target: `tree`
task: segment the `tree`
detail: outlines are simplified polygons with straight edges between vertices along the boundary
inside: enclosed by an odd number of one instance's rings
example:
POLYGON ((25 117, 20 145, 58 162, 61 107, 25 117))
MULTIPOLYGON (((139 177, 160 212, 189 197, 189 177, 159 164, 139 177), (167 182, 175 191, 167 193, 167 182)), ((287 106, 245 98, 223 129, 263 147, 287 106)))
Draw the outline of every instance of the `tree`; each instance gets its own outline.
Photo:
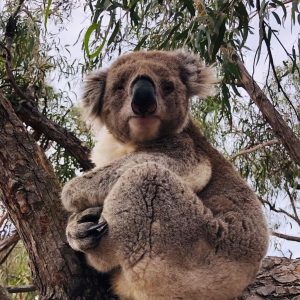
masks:
MULTIPOLYGON (((77 113, 63 91, 58 91, 49 85, 47 76, 68 77, 100 66, 116 54, 127 50, 188 48, 198 54, 209 63, 217 63, 222 78, 218 95, 200 103, 195 99, 192 104, 193 113, 213 143, 232 159, 243 175, 256 190, 266 208, 289 218, 294 225, 300 226, 298 214, 300 149, 299 130, 299 63, 299 48, 286 49, 273 23, 280 28, 290 16, 292 28, 300 22, 298 1, 192 1, 89 1, 85 7, 80 6, 80 1, 43 1, 44 9, 39 9, 40 1, 5 1, 0 19, 0 46, 3 52, 0 62, 0 171, 3 175, 0 179, 1 199, 27 250, 34 283, 43 299, 109 299, 113 297, 107 290, 107 278, 96 274, 85 266, 82 257, 71 250, 66 243, 64 235, 66 216, 60 205, 59 197, 60 185, 75 175, 78 169, 87 170, 93 166, 88 157, 91 139, 76 118, 77 113), (58 35, 50 32, 51 21, 54 27, 62 30, 75 9, 84 9, 91 14, 91 24, 85 32, 83 39, 85 63, 78 61, 71 62, 64 54, 58 35), (260 87, 246 68, 243 61, 249 37, 253 32, 257 34, 259 43, 256 49, 255 65, 266 50, 268 70, 264 89, 260 87), (272 46, 274 41, 286 51, 286 59, 281 67, 275 66, 272 46), (290 207, 284 207, 282 201, 285 196, 289 199, 290 207), (259 20, 257 30, 250 27, 255 19, 259 20), (51 48, 56 48, 55 55, 51 54, 51 48), (224 138, 231 135, 230 143, 224 138)), ((270 258, 265 261, 263 272, 250 290, 245 292, 243 300, 255 295, 267 300, 273 297, 291 299, 300 295, 299 261, 270 258)), ((300 237, 283 235, 279 232, 273 232, 278 236, 298 241, 300 237)))

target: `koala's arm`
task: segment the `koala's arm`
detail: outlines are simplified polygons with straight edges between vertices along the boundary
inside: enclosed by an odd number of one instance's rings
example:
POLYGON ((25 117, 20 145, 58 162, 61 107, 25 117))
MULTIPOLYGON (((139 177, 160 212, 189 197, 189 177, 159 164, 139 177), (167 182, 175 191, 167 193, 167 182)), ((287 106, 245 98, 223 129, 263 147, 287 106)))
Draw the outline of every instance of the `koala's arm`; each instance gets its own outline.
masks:
POLYGON ((142 153, 134 153, 126 156, 104 167, 94 169, 80 176, 76 177, 67 183, 63 188, 61 196, 63 205, 68 212, 79 212, 90 207, 100 206, 103 204, 104 200, 116 182, 117 182, 121 175, 129 169, 145 162, 155 162, 168 169, 178 165, 174 159, 163 154, 155 153, 156 154, 140 152, 142 153))

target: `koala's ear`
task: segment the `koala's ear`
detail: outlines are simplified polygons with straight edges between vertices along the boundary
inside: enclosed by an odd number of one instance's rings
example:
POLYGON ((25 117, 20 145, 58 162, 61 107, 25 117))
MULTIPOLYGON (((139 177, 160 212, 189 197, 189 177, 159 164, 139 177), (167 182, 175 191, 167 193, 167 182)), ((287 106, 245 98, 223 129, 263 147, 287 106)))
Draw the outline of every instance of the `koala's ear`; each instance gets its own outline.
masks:
POLYGON ((180 63, 180 75, 183 82, 187 85, 188 89, 189 96, 198 96, 202 98, 215 94, 215 86, 217 82, 216 71, 215 66, 207 66, 194 54, 188 52, 184 50, 178 50, 173 53, 178 59, 180 63))
POLYGON ((100 115, 102 108, 103 104, 103 100, 105 89, 106 81, 108 70, 98 70, 89 74, 84 80, 82 99, 80 104, 81 108, 81 112, 83 120, 89 125, 93 127, 98 123, 98 125, 101 125, 101 120, 100 115))

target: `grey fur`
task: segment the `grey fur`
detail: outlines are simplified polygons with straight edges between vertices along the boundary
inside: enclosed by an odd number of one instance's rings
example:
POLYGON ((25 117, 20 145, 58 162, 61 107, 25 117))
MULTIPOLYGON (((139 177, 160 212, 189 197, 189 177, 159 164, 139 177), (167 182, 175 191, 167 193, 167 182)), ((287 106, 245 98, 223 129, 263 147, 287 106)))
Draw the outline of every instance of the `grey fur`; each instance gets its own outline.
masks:
MULTIPOLYGON (((67 227, 68 241, 73 248, 86 254, 87 262, 101 272, 116 270, 112 282, 115 291, 122 300, 178 299, 193 300, 229 300, 239 295, 255 276, 268 245, 268 234, 260 203, 254 194, 228 161, 211 145, 194 124, 188 112, 188 100, 190 96, 207 94, 214 82, 211 68, 207 68, 189 53, 155 51, 128 54, 119 58, 105 74, 105 84, 96 99, 89 99, 87 102, 102 108, 95 114, 91 114, 105 124, 115 139, 126 147, 130 145, 132 152, 71 180, 63 189, 62 200, 66 209, 73 213, 67 227), (130 83, 138 76, 147 74, 153 80, 157 93, 159 126, 150 135, 142 129, 131 126, 130 95, 130 83), (88 235, 88 229, 96 223, 101 214, 102 222, 108 222, 108 233, 102 236, 88 235), (176 90, 170 95, 164 94, 162 80, 172 80, 176 90), (119 77, 122 82, 122 89, 114 87, 119 77), (142 130, 142 139, 133 130, 142 130)), ((86 109, 91 112, 95 110, 87 105, 86 109)))

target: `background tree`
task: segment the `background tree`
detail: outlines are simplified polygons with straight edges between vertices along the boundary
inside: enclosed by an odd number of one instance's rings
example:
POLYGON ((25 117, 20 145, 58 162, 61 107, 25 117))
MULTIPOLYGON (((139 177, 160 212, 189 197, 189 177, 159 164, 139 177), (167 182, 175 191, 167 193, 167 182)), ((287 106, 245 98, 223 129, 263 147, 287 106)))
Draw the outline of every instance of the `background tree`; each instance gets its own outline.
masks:
MULTIPOLYGON (((129 50, 150 49, 171 49, 184 47, 198 54, 208 63, 217 63, 221 79, 217 96, 201 102, 196 99, 192 100, 192 110, 202 128, 210 139, 236 166, 257 192, 270 218, 269 222, 275 236, 299 242, 300 236, 279 232, 282 223, 289 223, 294 229, 300 226, 299 216, 300 164, 299 117, 300 112, 299 97, 299 58, 300 44, 299 39, 290 48, 286 48, 278 30, 288 23, 294 31, 300 26, 299 1, 245 1, 237 0, 217 1, 110 1, 106 0, 88 1, 84 5, 77 1, 35 1, 13 0, 0 3, 0 44, 2 55, 0 59, 0 173, 4 174, 0 180, 1 199, 5 206, 1 224, 2 264, 16 243, 19 236, 9 228, 8 215, 13 222, 28 254, 34 284, 43 299, 111 299, 106 284, 106 278, 100 277, 82 264, 82 258, 69 249, 65 241, 64 230, 66 217, 60 206, 59 195, 60 185, 80 171, 93 167, 87 156, 93 141, 78 120, 78 112, 73 107, 74 93, 73 77, 105 64, 114 57, 129 50), (71 58, 68 54, 72 49, 60 40, 61 32, 68 28, 70 19, 77 10, 83 10, 92 18, 89 26, 78 36, 77 43, 83 43, 84 60, 71 58), (260 60, 265 60, 265 83, 258 85, 252 74, 260 60), (245 67, 244 59, 251 51, 255 53, 253 61, 253 70, 245 67), (281 47, 285 55, 282 63, 275 63, 275 51, 281 47), (58 90, 51 82, 64 81, 68 83, 66 90, 58 90), (257 45, 250 45, 249 41, 253 35, 257 37, 257 45), (275 214, 285 216, 274 221, 275 214)), ((291 299, 300 295, 299 262, 281 259, 267 259, 262 274, 250 290, 245 292, 244 298, 254 296, 269 299, 273 297, 291 299)), ((6 281, 7 285, 20 282, 6 281)), ((20 281, 24 285, 30 282, 20 281)))

